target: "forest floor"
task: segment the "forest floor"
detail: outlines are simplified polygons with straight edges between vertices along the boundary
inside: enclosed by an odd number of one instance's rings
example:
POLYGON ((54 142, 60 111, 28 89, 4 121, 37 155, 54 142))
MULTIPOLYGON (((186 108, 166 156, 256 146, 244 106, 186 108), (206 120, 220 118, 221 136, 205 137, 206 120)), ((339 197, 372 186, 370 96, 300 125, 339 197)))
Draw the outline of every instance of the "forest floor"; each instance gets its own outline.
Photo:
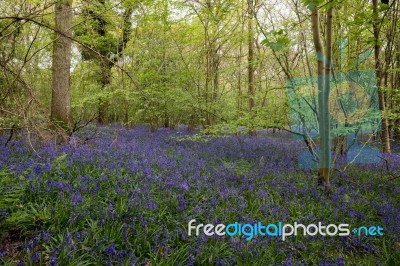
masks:
POLYGON ((83 143, 73 142, 57 145, 46 143, 40 145, 33 143, 34 150, 23 138, 10 141, 5 148, 7 137, 0 137, 0 260, 0 264, 13 265, 250 265, 394 265, 400 261, 400 177, 400 154, 385 155, 379 163, 350 165, 345 172, 333 171, 331 190, 327 193, 317 185, 315 170, 298 168, 297 155, 306 149, 304 143, 291 139, 288 135, 277 133, 273 136, 202 136, 165 129, 150 133, 147 127, 126 128, 111 126, 107 127, 92 127, 81 133, 81 139, 89 138, 83 143), (261 223, 265 225, 270 223, 335 224, 349 224, 349 230, 363 226, 379 226, 383 228, 383 235, 369 236, 354 233, 344 236, 289 236, 284 240, 279 236, 256 236, 246 241, 247 236, 207 236, 200 231, 200 236, 188 235, 188 221, 197 219, 193 226, 200 224, 261 223))

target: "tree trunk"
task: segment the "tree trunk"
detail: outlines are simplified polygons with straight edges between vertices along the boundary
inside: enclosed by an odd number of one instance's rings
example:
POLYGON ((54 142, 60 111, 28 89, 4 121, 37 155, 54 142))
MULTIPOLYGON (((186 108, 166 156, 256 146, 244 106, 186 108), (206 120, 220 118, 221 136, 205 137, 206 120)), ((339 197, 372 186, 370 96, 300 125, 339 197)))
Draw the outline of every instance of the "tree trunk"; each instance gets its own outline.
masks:
POLYGON ((333 9, 331 6, 327 11, 326 34, 326 50, 325 75, 325 88, 323 88, 323 104, 320 111, 322 112, 321 119, 320 123, 322 124, 323 134, 321 140, 321 164, 320 162, 321 170, 321 176, 324 180, 327 187, 331 186, 330 185, 330 178, 331 156, 331 148, 330 125, 329 102, 330 87, 331 87, 330 81, 330 77, 332 72, 332 38, 333 30, 332 26, 333 20, 333 9))
MULTIPOLYGON (((255 97, 254 74, 254 34, 253 29, 254 7, 253 0, 248 0, 248 94, 249 102, 248 102, 250 117, 253 118, 254 116, 255 97)), ((251 135, 255 135, 256 131, 252 121, 250 122, 251 126, 248 133, 251 135)))
POLYGON ((70 75, 71 53, 71 39, 64 35, 71 36, 72 16, 72 0, 62 0, 55 3, 55 17, 56 39, 53 44, 52 78, 52 91, 51 114, 51 118, 56 121, 62 121, 69 129, 72 125, 71 105, 70 88, 70 75))
MULTIPOLYGON (((325 81, 326 77, 324 69, 324 65, 323 56, 324 58, 319 22, 319 11, 317 6, 312 9, 311 19, 313 38, 315 48, 317 56, 318 70, 318 116, 320 140, 320 144, 319 173, 320 181, 328 188, 330 184, 329 178, 330 162, 330 142, 329 137, 330 133, 329 126, 329 107, 328 102, 329 92, 326 91, 326 85, 329 81, 325 81)), ((331 31, 331 24, 329 30, 329 19, 331 21, 332 17, 328 15, 327 28, 327 32, 331 31)), ((327 40, 331 39, 331 35, 327 40)))
MULTIPOLYGON (((239 54, 237 58, 238 64, 237 68, 238 82, 238 86, 237 105, 237 119, 240 119, 242 115, 242 68, 242 59, 243 43, 242 39, 240 39, 239 48, 239 54)), ((243 20, 241 24, 241 27, 240 36, 243 36, 245 23, 245 17, 243 14, 241 17, 243 20)), ((244 10, 244 1, 241 1, 241 10, 244 10)))
MULTIPOLYGON (((102 59, 100 65, 101 63, 101 71, 100 75, 101 75, 100 81, 103 93, 107 88, 107 86, 109 86, 111 82, 111 75, 112 63, 106 60, 107 59, 102 59)), ((109 103, 107 98, 102 96, 99 100, 98 107, 98 123, 102 124, 106 124, 108 121, 108 111, 109 103)))
POLYGON ((380 60, 380 54, 381 46, 379 43, 380 27, 379 23, 378 4, 378 0, 373 0, 373 13, 374 19, 373 26, 373 30, 375 41, 374 49, 377 84, 379 103, 379 107, 382 113, 381 125, 382 127, 381 132, 382 148, 384 153, 390 153, 390 141, 388 120, 385 116, 385 98, 384 93, 382 87, 382 80, 383 76, 381 63, 380 60))
MULTIPOLYGON (((394 120, 394 139, 400 143, 400 113, 397 108, 396 113, 397 117, 394 120)), ((400 39, 398 40, 397 41, 396 49, 397 53, 396 59, 396 63, 394 67, 397 69, 400 69, 400 39)), ((400 88, 400 72, 396 71, 394 74, 393 88, 400 88)), ((398 96, 396 94, 400 92, 394 92, 396 93, 394 96, 395 100, 393 102, 393 106, 399 106, 400 104, 400 100, 395 98, 398 96)))

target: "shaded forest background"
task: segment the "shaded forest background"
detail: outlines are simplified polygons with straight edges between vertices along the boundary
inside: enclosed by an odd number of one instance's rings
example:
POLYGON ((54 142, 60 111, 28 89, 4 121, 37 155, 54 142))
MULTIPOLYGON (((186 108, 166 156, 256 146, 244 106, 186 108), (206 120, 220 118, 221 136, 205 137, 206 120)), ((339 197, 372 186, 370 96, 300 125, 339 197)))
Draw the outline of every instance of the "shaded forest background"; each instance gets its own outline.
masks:
MULTIPOLYGON (((315 5, 319 13, 320 37, 324 48, 327 43, 327 23, 330 16, 332 32, 331 58, 337 72, 346 72, 368 69, 376 69, 384 129, 388 134, 383 142, 400 138, 400 70, 399 5, 399 1, 339 1, 295 0, 273 1, 245 0, 236 1, 218 0, 171 1, 129 0, 122 1, 104 0, 76 1, 5 1, 0 2, 0 126, 2 130, 24 128, 44 135, 45 130, 54 129, 73 131, 91 121, 96 121, 102 124, 119 123, 126 125, 148 124, 152 127, 174 127, 180 124, 196 127, 217 128, 221 126, 235 130, 241 125, 253 132, 258 128, 289 128, 289 109, 286 96, 286 81, 298 77, 311 77, 317 75, 318 62, 315 57, 311 11, 315 5), (362 54, 373 49, 374 53, 355 64, 362 54)), ((391 150, 383 145, 386 152, 391 150)))

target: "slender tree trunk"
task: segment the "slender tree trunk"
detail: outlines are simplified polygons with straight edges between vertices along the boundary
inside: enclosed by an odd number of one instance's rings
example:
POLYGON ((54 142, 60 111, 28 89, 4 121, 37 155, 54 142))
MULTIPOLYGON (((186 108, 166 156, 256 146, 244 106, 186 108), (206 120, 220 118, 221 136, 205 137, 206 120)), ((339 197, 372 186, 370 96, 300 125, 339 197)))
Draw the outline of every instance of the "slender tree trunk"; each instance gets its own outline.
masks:
MULTIPOLYGON (((253 0, 248 0, 248 96, 249 100, 248 104, 249 108, 250 116, 252 118, 254 117, 255 97, 254 73, 254 36, 253 27, 254 9, 254 5, 253 0)), ((251 127, 249 130, 249 135, 255 135, 256 132, 252 121, 250 121, 251 127)))
MULTIPOLYGON (((400 32, 397 27, 397 32, 394 33, 395 39, 395 54, 396 52, 395 59, 394 68, 396 69, 400 69, 400 32)), ((398 108, 396 111, 397 118, 394 121, 394 139, 398 141, 400 144, 400 111, 398 108)), ((400 87, 400 71, 397 71, 393 73, 393 88, 395 88, 399 89, 400 87)), ((400 24, 398 23, 400 16, 400 3, 396 1, 396 5, 394 5, 393 9, 394 15, 392 15, 396 17, 397 24, 400 24)), ((400 106, 400 98, 399 100, 398 96, 400 93, 400 91, 396 91, 394 96, 395 99, 392 105, 397 107, 400 106)))
POLYGON ((325 182, 327 187, 331 186, 330 185, 330 177, 331 155, 331 146, 330 125, 329 102, 329 97, 331 85, 330 81, 330 77, 332 72, 332 40, 333 30, 332 26, 333 20, 333 9, 331 6, 327 11, 326 34, 326 53, 325 72, 325 87, 323 90, 323 102, 321 119, 323 131, 323 137, 321 140, 321 165, 321 175, 325 182))
MULTIPOLYGON (((102 89, 104 92, 107 88, 107 86, 111 84, 111 75, 112 63, 104 59, 102 59, 100 65, 101 63, 101 77, 100 81, 101 83, 102 89)), ((100 98, 99 100, 98 107, 98 122, 101 124, 106 124, 108 121, 108 110, 109 104, 108 99, 104 98, 100 98)))
MULTIPOLYGON (((242 89, 242 60, 243 42, 241 38, 240 41, 239 46, 238 65, 238 72, 237 70, 238 76, 238 87, 237 106, 237 118, 239 119, 242 115, 242 94, 243 96, 242 89)), ((244 35, 245 15, 241 12, 241 17, 242 19, 240 37, 244 35)), ((244 10, 244 1, 241 1, 241 10, 244 10)))
POLYGON ((205 30, 205 39, 206 59, 206 64, 205 83, 205 93, 204 100, 205 98, 206 123, 207 127, 211 122, 210 120, 210 116, 208 112, 209 110, 209 91, 211 76, 211 55, 210 46, 209 33, 208 31, 209 29, 207 25, 204 30, 205 30))
POLYGON ((61 0, 55 3, 55 27, 57 30, 56 35, 56 39, 53 44, 52 80, 52 91, 51 114, 51 118, 54 120, 63 122, 68 127, 72 126, 71 104, 70 89, 70 75, 71 53, 71 39, 70 39, 64 35, 71 36, 72 16, 72 0, 61 0), (65 35, 59 33, 61 32, 65 35))
MULTIPOLYGON (((399 119, 400 114, 398 110, 397 111, 397 117, 394 121, 394 139, 400 142, 400 117, 399 119)), ((398 39, 397 42, 396 49, 395 49, 397 52, 395 68, 400 70, 400 39, 398 39)), ((400 88, 400 72, 398 71, 394 73, 393 89, 394 88, 400 88)), ((396 94, 393 106, 399 106, 400 104, 400 100, 396 98, 396 94)), ((394 92, 397 94, 400 92, 394 92)))
POLYGON ((237 73, 238 73, 238 86, 237 105, 237 117, 238 119, 241 117, 242 113, 242 90, 241 85, 242 87, 241 74, 241 62, 242 48, 242 44, 240 44, 238 60, 238 69, 237 73))
POLYGON ((330 163, 330 159, 329 120, 329 106, 327 101, 329 94, 326 90, 326 84, 330 81, 325 81, 326 76, 325 74, 323 56, 324 58, 319 22, 319 13, 318 6, 312 9, 311 19, 314 44, 317 56, 318 70, 318 113, 320 141, 319 175, 320 179, 327 188, 330 184, 329 177, 330 163))
POLYGON ((399 69, 400 63, 400 46, 398 33, 400 13, 399 4, 398 0, 391 5, 387 15, 390 19, 390 24, 388 27, 386 34, 387 43, 385 46, 385 56, 384 77, 384 81, 385 87, 389 87, 391 88, 390 92, 386 94, 386 107, 390 109, 393 116, 389 120, 388 118, 389 127, 388 129, 390 138, 394 140, 398 140, 400 139, 398 134, 400 130, 398 130, 400 120, 398 119, 399 115, 398 108, 399 104, 398 97, 398 93, 395 91, 400 87, 399 80, 400 76, 399 71, 395 71, 389 72, 388 69, 399 69))
POLYGON ((381 63, 380 60, 380 54, 381 46, 379 42, 380 30, 378 8, 378 0, 372 0, 373 6, 373 13, 374 19, 373 26, 373 30, 375 41, 374 51, 375 59, 375 64, 377 83, 379 102, 379 106, 382 113, 382 117, 381 124, 382 127, 381 132, 381 136, 383 151, 385 153, 390 153, 390 141, 388 120, 385 116, 385 97, 382 86, 382 80, 383 76, 381 63))

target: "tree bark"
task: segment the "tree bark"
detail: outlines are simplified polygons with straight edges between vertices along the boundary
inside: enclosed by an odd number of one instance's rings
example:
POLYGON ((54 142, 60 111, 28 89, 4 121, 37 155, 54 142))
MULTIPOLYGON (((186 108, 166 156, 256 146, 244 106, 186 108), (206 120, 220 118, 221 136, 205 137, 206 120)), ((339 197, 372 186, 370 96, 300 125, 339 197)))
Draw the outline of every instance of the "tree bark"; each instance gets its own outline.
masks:
POLYGON ((390 147, 390 143, 389 128, 388 120, 385 116, 385 97, 382 86, 382 80, 383 76, 381 63, 380 60, 380 54, 381 46, 379 42, 380 30, 378 8, 378 0, 372 0, 373 6, 373 13, 374 19, 373 26, 373 30, 375 41, 374 49, 375 63, 376 76, 377 80, 377 84, 379 103, 379 107, 382 113, 381 125, 382 127, 381 131, 382 149, 384 153, 391 153, 390 147))
POLYGON ((329 102, 329 97, 331 85, 330 81, 330 77, 332 72, 332 40, 333 30, 332 26, 333 22, 333 9, 331 6, 327 11, 326 34, 326 50, 325 75, 325 88, 323 88, 323 102, 321 119, 323 130, 323 136, 321 140, 321 171, 321 175, 325 182, 325 184, 328 188, 330 185, 331 147, 330 125, 329 102))
MULTIPOLYGON (((395 118, 393 123, 394 131, 394 139, 400 142, 400 113, 397 109, 396 112, 397 118, 395 118)), ((397 41, 396 48, 395 50, 398 51, 396 57, 396 62, 394 67, 397 69, 400 69, 400 37, 397 41)), ((396 71, 394 74, 393 81, 393 88, 400 88, 400 72, 396 71)), ((393 92, 395 93, 394 97, 395 99, 393 102, 393 106, 399 106, 400 104, 400 100, 395 98, 399 92, 393 92)))
POLYGON ((52 91, 51 114, 51 118, 56 121, 62 121, 69 129, 72 125, 71 105, 70 86, 70 75, 71 53, 71 39, 65 36, 71 36, 72 16, 72 0, 61 0, 55 3, 55 19, 56 39, 53 44, 52 78, 52 91))
MULTIPOLYGON (((254 36, 253 27, 254 9, 254 5, 253 0, 248 0, 248 99, 249 97, 248 104, 250 116, 252 118, 254 117, 255 97, 254 73, 254 36)), ((251 135, 255 135, 256 131, 253 124, 253 121, 250 122, 251 126, 248 133, 251 135)))
MULTIPOLYGON (((242 59, 243 43, 242 39, 240 39, 239 48, 239 53, 237 59, 238 63, 237 70, 238 79, 237 82, 238 87, 237 104, 237 119, 240 119, 242 115, 242 94, 243 96, 242 87, 242 59)), ((241 12, 241 17, 242 21, 241 26, 240 36, 243 36, 245 24, 244 5, 244 1, 241 1, 241 9, 243 13, 243 15, 241 12)))
MULTIPOLYGON (((329 107, 328 103, 329 93, 327 90, 326 86, 329 81, 325 81, 326 75, 324 68, 324 57, 319 22, 319 14, 318 5, 312 9, 311 19, 313 38, 313 40, 317 56, 318 70, 318 113, 320 141, 320 148, 319 169, 318 169, 320 181, 328 188, 330 184, 329 176, 330 168, 330 152, 329 107)), ((333 18, 328 16, 327 27, 327 31, 331 31, 331 19, 333 18), (329 19, 330 21, 330 30, 329 27, 329 19)), ((330 40, 331 42, 331 35, 330 40)))
MULTIPOLYGON (((104 59, 102 59, 100 65, 101 63, 101 71, 100 75, 101 75, 100 81, 102 89, 104 92, 106 90, 107 86, 111 84, 111 77, 112 63, 104 59)), ((103 97, 99 99, 98 108, 98 123, 102 124, 106 124, 108 121, 108 110, 109 104, 108 99, 107 99, 103 97)))

